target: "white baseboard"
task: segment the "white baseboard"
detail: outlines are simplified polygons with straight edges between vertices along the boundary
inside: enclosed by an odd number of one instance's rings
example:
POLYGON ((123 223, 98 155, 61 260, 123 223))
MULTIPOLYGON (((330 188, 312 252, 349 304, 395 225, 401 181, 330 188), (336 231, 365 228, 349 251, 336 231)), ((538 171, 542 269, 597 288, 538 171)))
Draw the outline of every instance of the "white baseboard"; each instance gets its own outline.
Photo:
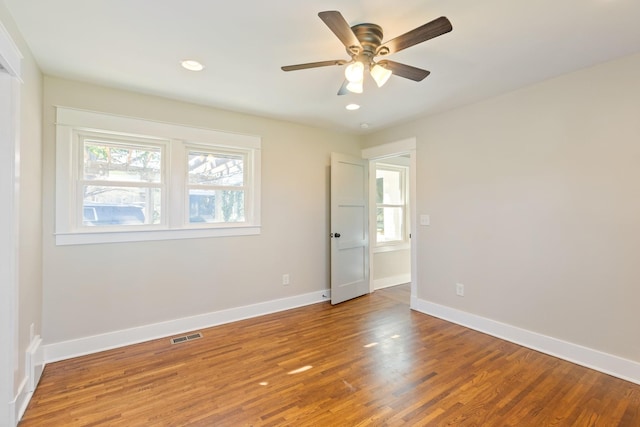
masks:
POLYGON ((373 286, 375 290, 382 289, 388 287, 394 286, 411 282, 411 275, 409 272, 408 274, 404 274, 377 279, 373 280, 373 286))
POLYGON ((14 418, 11 420, 9 425, 14 426, 19 422, 23 415, 34 392, 29 392, 27 389, 28 378, 24 378, 19 387, 15 398, 10 404, 11 410, 10 415, 14 418))
POLYGON ((640 385, 640 363, 579 345, 568 342, 469 313, 416 298, 411 299, 411 309, 449 321, 547 354, 635 383, 640 385))
MULTIPOLYGON (((18 414, 15 408, 16 408, 16 401, 14 400, 8 403, 6 415, 7 421, 7 426, 12 427, 13 427, 17 426, 18 420, 18 414)), ((4 412, 1 412, 2 418, 0 418, 0 422, 3 420, 1 419, 6 417, 4 412)))
POLYGON ((41 336, 35 335, 25 352, 25 375, 19 387, 15 398, 11 405, 11 413, 15 421, 13 425, 20 421, 33 395, 33 393, 41 377, 44 367, 44 353, 41 336))
POLYGON ((129 345, 188 332, 272 313, 326 301, 327 290, 323 290, 306 294, 229 309, 153 324, 60 342, 44 345, 44 362, 49 363, 129 345))

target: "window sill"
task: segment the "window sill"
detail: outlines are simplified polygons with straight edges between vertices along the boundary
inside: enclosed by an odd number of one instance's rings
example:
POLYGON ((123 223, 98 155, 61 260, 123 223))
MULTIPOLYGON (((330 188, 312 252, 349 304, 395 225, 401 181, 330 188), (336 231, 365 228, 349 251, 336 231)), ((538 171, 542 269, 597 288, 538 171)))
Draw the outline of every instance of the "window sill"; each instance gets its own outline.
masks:
POLYGON ((261 230, 260 226, 242 226, 213 228, 181 229, 121 231, 86 232, 72 233, 57 233, 55 236, 56 246, 115 243, 151 241, 217 237, 236 236, 256 235, 260 234, 261 230))

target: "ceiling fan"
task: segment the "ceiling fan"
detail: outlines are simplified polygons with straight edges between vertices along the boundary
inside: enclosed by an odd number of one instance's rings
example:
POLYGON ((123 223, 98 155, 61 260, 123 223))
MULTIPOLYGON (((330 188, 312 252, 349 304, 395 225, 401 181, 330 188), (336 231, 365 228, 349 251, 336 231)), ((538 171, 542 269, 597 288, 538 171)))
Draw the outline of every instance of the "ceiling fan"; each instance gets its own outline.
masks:
POLYGON ((382 27, 368 22, 350 27, 340 12, 336 11, 325 11, 317 14, 322 20, 344 45, 351 60, 333 60, 293 65, 280 67, 284 71, 290 71, 336 65, 340 66, 348 64, 345 70, 345 80, 337 95, 344 95, 349 92, 362 93, 365 68, 369 70, 378 87, 383 86, 392 74, 415 81, 421 81, 431 73, 429 71, 397 62, 384 59, 376 61, 376 57, 384 57, 446 33, 452 31, 452 25, 446 17, 440 17, 382 44, 383 34, 382 27))

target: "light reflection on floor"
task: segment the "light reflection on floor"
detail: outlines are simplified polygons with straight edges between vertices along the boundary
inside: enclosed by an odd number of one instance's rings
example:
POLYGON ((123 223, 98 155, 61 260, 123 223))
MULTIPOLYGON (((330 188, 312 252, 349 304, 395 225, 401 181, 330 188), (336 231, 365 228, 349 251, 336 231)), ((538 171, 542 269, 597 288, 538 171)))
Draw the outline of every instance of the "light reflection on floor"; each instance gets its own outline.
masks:
POLYGON ((301 373, 309 370, 313 368, 313 366, 308 365, 288 372, 288 375, 292 375, 301 373))

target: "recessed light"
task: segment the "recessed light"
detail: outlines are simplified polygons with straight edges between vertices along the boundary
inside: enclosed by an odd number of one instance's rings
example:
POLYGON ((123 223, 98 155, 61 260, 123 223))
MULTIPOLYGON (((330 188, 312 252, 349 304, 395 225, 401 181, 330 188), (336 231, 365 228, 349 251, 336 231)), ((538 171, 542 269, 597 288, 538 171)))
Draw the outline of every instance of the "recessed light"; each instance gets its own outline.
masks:
POLYGON ((367 129, 371 126, 367 123, 361 123, 360 126, 363 129, 367 129))
POLYGON ((193 71, 200 71, 204 69, 204 66, 199 62, 195 60, 182 60, 181 63, 182 67, 188 70, 193 71))
POLYGON ((347 104, 345 108, 350 111, 357 110, 360 108, 360 105, 356 104, 347 104))

